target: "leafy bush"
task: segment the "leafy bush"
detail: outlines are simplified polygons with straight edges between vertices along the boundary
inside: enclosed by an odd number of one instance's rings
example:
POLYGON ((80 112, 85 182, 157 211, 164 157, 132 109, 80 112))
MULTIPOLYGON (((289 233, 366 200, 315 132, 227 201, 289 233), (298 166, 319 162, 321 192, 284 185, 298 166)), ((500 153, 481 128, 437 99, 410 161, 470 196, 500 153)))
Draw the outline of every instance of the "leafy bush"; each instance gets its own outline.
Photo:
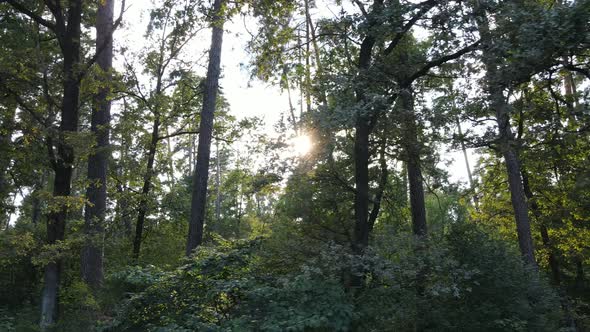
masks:
POLYGON ((201 247, 198 254, 177 270, 165 275, 141 269, 139 280, 152 280, 151 285, 127 299, 115 320, 105 329, 112 331, 334 331, 553 331, 558 329, 560 307, 556 297, 544 282, 537 277, 537 273, 524 267, 518 254, 511 248, 491 238, 475 226, 460 224, 453 226, 436 241, 418 240, 409 235, 389 236, 385 231, 376 237, 374 246, 361 256, 354 255, 345 247, 331 243, 324 246, 303 264, 291 270, 279 266, 274 273, 265 257, 273 254, 266 251, 265 240, 260 239, 212 248, 201 247))

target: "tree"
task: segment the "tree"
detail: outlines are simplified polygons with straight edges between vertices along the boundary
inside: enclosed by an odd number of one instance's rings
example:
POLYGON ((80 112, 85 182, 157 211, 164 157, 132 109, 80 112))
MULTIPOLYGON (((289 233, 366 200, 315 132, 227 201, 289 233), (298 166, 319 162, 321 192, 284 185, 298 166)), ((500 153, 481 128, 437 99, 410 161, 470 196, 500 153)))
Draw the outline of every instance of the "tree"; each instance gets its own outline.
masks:
POLYGON ((205 220, 205 213, 207 198, 207 189, 208 183, 210 154, 214 115, 216 107, 219 82, 221 58, 221 51, 223 36, 224 12, 224 0, 215 0, 212 9, 212 29, 211 46, 209 52, 209 61, 203 94, 203 106, 200 119, 199 134, 195 170, 193 180, 193 184, 188 236, 186 250, 187 257, 202 243, 203 235, 203 228, 205 220))
MULTIPOLYGON (((131 86, 126 92, 136 101, 139 111, 148 111, 152 117, 151 131, 146 140, 144 156, 145 170, 141 180, 142 184, 136 210, 137 214, 133 242, 132 256, 135 261, 139 258, 145 222, 150 210, 150 195, 154 187, 154 180, 157 176, 156 160, 158 148, 164 140, 181 135, 195 135, 195 131, 185 130, 186 123, 181 123, 175 132, 169 134, 168 129, 185 112, 190 114, 194 101, 199 101, 197 87, 201 81, 196 77, 184 66, 181 57, 186 46, 195 36, 200 29, 199 25, 195 24, 196 16, 196 2, 189 2, 181 5, 166 0, 162 6, 153 10, 147 33, 155 36, 154 44, 149 46, 142 58, 147 73, 149 73, 155 82, 153 90, 148 92, 144 90, 136 72, 131 64, 127 63, 131 86), (166 91, 173 87, 177 87, 176 95, 171 95, 166 91)), ((144 119, 139 115, 139 122, 144 119)))
MULTIPOLYGON (((66 219, 70 205, 68 201, 71 191, 71 183, 73 164, 75 156, 73 147, 67 141, 68 136, 78 131, 80 80, 84 72, 80 73, 78 68, 81 64, 81 35, 82 1, 71 0, 64 9, 60 3, 45 2, 44 6, 51 14, 55 21, 49 21, 15 1, 7 1, 16 10, 30 17, 38 23, 54 33, 61 49, 63 60, 62 102, 60 108, 61 119, 57 137, 47 137, 50 160, 55 174, 53 186, 53 196, 56 201, 47 218, 47 238, 48 244, 53 245, 64 239, 66 219)), ((41 328, 46 329, 56 322, 58 311, 58 295, 61 271, 61 261, 58 257, 56 260, 48 263, 45 268, 41 313, 41 328)))
POLYGON ((109 79, 113 58, 113 22, 114 0, 107 0, 98 4, 96 23, 96 52, 97 56, 96 63, 100 69, 99 74, 102 78, 93 105, 91 121, 91 130, 96 137, 96 147, 94 153, 89 156, 88 163, 88 178, 89 184, 86 194, 88 201, 85 211, 85 234, 87 238, 82 253, 81 263, 82 269, 82 277, 90 286, 97 288, 102 284, 103 274, 103 254, 104 222, 106 214, 107 194, 107 172, 110 153, 109 141, 110 111, 111 105, 109 94, 109 79))

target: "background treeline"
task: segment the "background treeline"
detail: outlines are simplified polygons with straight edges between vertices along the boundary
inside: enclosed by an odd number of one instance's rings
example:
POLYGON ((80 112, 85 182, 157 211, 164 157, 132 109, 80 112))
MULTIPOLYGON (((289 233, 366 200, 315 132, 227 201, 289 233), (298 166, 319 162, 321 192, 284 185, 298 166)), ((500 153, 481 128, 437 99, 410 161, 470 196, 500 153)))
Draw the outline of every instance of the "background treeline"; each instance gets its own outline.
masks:
POLYGON ((138 23, 126 15, 130 0, 0 0, 0 331, 590 331, 590 287, 585 271, 590 262, 590 0, 470 0, 236 1, 161 0, 146 6, 148 21, 138 48, 116 41, 117 32, 138 23), (221 83, 224 33, 237 27, 245 28, 252 79, 266 82, 282 90, 287 105, 273 135, 259 118, 235 117, 221 83), (441 159, 446 150, 463 151, 468 183, 453 183, 441 159), (294 154, 302 140, 304 136, 314 144, 307 154, 294 154), (468 149, 480 156, 477 165, 469 165, 468 149))

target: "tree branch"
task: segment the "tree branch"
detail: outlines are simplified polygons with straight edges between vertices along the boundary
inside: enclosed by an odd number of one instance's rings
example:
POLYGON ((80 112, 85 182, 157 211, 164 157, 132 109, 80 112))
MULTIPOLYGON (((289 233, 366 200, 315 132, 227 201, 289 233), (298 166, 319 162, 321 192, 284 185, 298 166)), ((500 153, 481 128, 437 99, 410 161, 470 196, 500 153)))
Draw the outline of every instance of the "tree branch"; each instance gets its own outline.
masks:
POLYGON ((479 40, 472 44, 452 54, 447 55, 431 61, 426 64, 426 65, 416 72, 406 80, 405 85, 410 84, 417 79, 427 74, 430 69, 437 67, 447 62, 458 58, 476 49, 480 43, 479 40))
POLYGON ((392 41, 388 45, 384 52, 385 56, 389 55, 401 40, 403 37, 416 23, 419 20, 431 9, 437 4, 437 0, 428 0, 418 5, 422 7, 417 14, 408 21, 396 35, 392 41))
POLYGON ((56 24, 52 22, 48 21, 27 8, 15 0, 0 0, 0 3, 5 2, 12 6, 15 10, 29 17, 41 25, 49 29, 54 32, 56 31, 56 24))

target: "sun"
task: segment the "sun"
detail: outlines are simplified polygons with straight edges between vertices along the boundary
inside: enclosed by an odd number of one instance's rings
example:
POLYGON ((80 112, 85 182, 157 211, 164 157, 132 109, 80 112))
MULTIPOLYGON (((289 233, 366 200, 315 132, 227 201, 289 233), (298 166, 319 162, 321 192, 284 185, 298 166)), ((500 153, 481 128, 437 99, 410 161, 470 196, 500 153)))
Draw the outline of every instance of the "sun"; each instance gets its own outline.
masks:
POLYGON ((303 156, 307 154, 311 151, 313 147, 313 143, 309 135, 302 134, 293 138, 291 142, 291 145, 295 153, 299 156, 303 156))

